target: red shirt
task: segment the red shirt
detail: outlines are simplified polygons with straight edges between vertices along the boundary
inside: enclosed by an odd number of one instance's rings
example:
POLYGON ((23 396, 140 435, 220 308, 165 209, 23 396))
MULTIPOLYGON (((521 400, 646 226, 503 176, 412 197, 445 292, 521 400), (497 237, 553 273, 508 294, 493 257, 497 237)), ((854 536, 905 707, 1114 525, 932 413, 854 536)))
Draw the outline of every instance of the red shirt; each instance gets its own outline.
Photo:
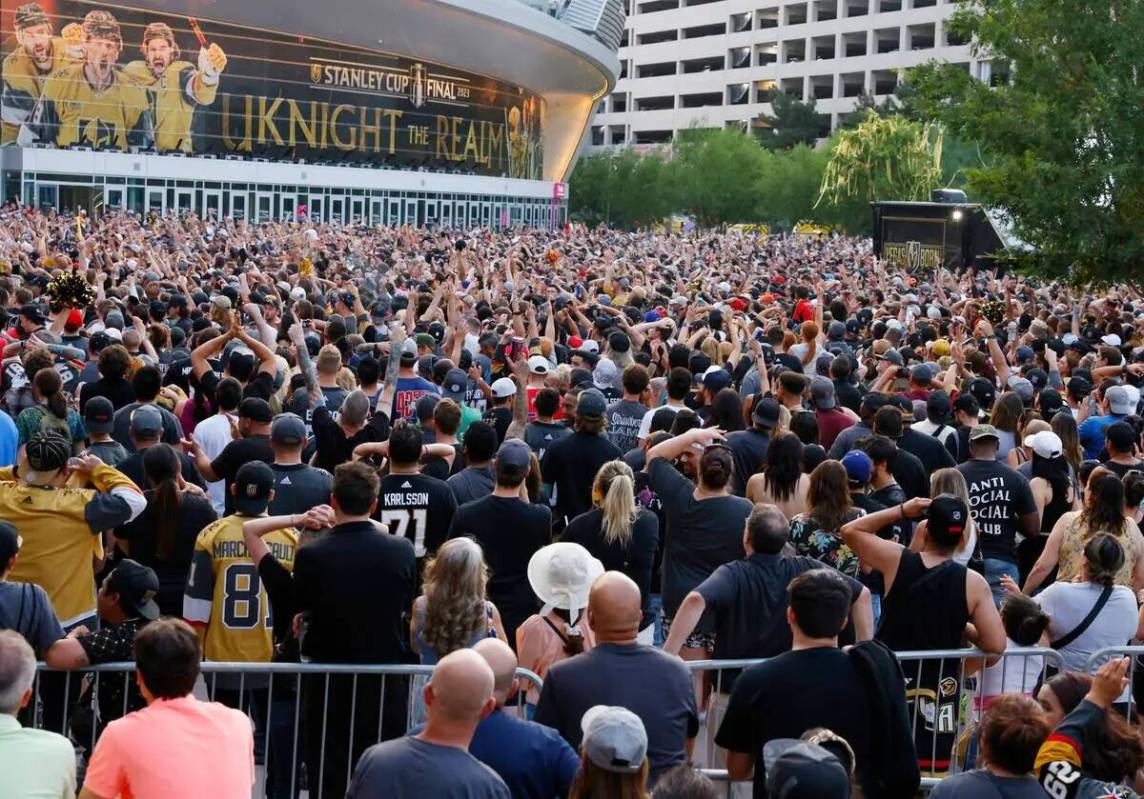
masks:
POLYGON ((793 320, 800 323, 814 319, 814 307, 808 300, 802 299, 797 302, 792 316, 793 320))
POLYGON ((819 444, 828 451, 837 437, 842 431, 855 424, 854 419, 836 408, 831 409, 817 409, 816 414, 819 430, 819 444))

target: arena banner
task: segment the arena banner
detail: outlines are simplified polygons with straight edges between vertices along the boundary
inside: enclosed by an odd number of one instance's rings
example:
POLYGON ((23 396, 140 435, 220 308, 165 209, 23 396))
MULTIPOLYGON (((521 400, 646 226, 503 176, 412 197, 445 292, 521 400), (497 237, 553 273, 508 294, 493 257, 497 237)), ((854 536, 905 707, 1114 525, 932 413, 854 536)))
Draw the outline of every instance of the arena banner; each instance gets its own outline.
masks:
MULTIPOLYGON (((73 147, 243 156, 309 163, 347 162, 407 169, 420 167, 451 168, 476 174, 538 179, 541 173, 542 98, 521 88, 440 65, 307 38, 147 10, 71 0, 45 0, 29 3, 0 0, 3 91, 0 100, 0 141, 7 145, 73 147)), ((277 4, 266 3, 267 21, 273 26, 277 4)))

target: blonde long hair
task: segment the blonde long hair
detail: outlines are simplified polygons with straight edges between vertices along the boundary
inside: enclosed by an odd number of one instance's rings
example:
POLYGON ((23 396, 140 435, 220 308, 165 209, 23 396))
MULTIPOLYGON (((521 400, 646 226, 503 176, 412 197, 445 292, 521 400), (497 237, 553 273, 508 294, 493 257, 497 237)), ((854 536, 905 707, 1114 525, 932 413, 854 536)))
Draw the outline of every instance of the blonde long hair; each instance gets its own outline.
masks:
POLYGON ((618 544, 626 548, 631 539, 632 527, 637 511, 634 494, 634 472, 624 461, 616 460, 605 463, 600 468, 595 479, 592 491, 594 503, 603 509, 602 531, 607 544, 618 544))
MULTIPOLYGON (((968 487, 964 475, 955 468, 949 467, 940 469, 931 474, 930 485, 930 497, 936 497, 942 494, 950 494, 959 498, 969 507, 968 487)), ((965 526, 961 544, 956 548, 960 553, 975 534, 975 524, 972 518, 969 518, 965 526)))
POLYGON ((486 615, 486 590, 488 571, 481 547, 471 538, 461 537, 445 542, 425 567, 423 589, 426 605, 422 637, 441 657, 464 647, 477 630, 483 626, 486 615))

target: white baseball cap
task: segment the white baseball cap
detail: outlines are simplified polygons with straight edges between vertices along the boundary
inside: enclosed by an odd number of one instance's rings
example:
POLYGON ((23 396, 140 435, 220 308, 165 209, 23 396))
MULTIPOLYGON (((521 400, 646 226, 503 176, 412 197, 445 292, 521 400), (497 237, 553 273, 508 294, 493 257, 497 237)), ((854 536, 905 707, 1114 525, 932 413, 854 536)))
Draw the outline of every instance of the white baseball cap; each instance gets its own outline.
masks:
POLYGON ((1120 336, 1114 333, 1103 336, 1100 340, 1105 344, 1114 347, 1120 347, 1122 343, 1120 336))
POLYGON ((547 358, 540 354, 529 357, 528 362, 529 371, 536 374, 548 374, 551 366, 547 358))
POLYGON ((1060 438, 1055 432, 1045 430, 1024 438, 1023 444, 1033 450, 1035 454, 1043 458, 1053 458, 1060 457, 1063 453, 1063 444, 1060 438))
POLYGON ((579 349, 584 352, 587 352, 595 354, 599 354, 599 344, 597 341, 589 339, 585 339, 579 349))
POLYGON ((516 383, 511 379, 506 377, 502 377, 494 381, 491 387, 492 392, 495 398, 501 399, 515 395, 517 391, 516 383))

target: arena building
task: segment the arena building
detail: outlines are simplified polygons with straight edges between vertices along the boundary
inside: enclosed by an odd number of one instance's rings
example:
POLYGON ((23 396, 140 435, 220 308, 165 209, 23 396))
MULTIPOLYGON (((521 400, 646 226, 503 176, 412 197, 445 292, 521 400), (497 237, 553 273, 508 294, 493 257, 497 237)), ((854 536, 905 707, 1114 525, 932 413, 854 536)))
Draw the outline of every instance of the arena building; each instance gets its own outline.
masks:
POLYGON ((515 0, 416 0, 412 2, 207 0, 131 0, 113 5, 76 0, 2 1, 3 63, 2 132, 0 155, 5 198, 58 208, 125 209, 142 214, 184 211, 261 220, 297 218, 364 224, 432 224, 455 227, 561 224, 566 212, 566 184, 596 103, 610 92, 620 71, 616 53, 624 23, 620 0, 567 0, 552 9, 515 0))

